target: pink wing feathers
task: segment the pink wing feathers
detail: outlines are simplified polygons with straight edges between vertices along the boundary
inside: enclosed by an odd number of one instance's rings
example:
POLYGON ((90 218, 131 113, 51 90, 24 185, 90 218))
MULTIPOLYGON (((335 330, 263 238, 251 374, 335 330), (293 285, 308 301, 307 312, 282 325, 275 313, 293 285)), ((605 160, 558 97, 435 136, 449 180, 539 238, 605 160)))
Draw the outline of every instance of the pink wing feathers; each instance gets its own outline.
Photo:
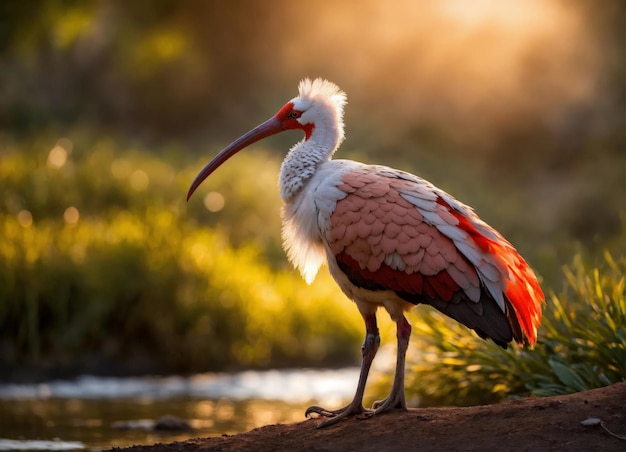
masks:
POLYGON ((428 303, 476 331, 483 337, 490 337, 502 345, 511 340, 511 335, 519 342, 523 341, 522 331, 532 345, 536 340, 536 330, 541 317, 542 292, 532 271, 511 245, 494 230, 479 219, 470 208, 418 177, 384 167, 369 166, 346 171, 338 188, 347 195, 338 201, 330 219, 329 246, 339 266, 355 285, 372 290, 392 290, 404 300, 414 303, 428 303))

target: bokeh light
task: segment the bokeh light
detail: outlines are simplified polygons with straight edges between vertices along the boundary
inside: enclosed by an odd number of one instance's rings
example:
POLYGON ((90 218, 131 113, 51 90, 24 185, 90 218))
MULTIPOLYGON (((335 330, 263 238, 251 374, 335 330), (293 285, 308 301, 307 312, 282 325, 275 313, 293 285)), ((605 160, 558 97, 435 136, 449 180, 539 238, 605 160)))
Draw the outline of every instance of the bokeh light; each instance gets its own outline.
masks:
POLYGON ((148 188, 149 184, 149 177, 147 173, 139 168, 131 173, 129 182, 132 188, 137 191, 144 191, 148 188))
POLYGON ((22 210, 18 212, 17 217, 18 222, 22 227, 27 228, 31 226, 33 222, 33 218, 31 212, 27 210, 22 210))
POLYGON ((223 195, 219 192, 211 191, 206 194, 203 199, 204 204, 207 210, 211 212, 218 212, 224 208, 225 204, 225 200, 223 195))
POLYGON ((80 216, 79 212, 77 208, 73 206, 70 206, 65 210, 63 215, 64 219, 65 222, 70 225, 75 225, 79 220, 80 216))
POLYGON ((48 155, 47 163, 49 167, 58 168, 65 166, 67 160, 73 149, 73 143, 70 139, 66 138, 60 138, 55 145, 50 151, 48 155))
POLYGON ((64 166, 67 160, 68 155, 66 150, 62 147, 56 144, 50 151, 48 157, 48 166, 56 168, 60 168, 64 166))

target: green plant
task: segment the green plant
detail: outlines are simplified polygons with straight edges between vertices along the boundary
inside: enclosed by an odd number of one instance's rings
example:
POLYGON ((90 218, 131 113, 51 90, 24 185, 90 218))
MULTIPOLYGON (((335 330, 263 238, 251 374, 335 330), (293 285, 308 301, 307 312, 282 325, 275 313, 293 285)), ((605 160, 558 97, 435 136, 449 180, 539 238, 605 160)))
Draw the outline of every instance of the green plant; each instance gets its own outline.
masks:
POLYGON ((598 267, 594 267, 584 261, 580 254, 576 256, 572 265, 563 269, 567 284, 559 295, 552 294, 550 306, 551 314, 545 323, 545 337, 541 349, 536 351, 543 357, 542 362, 545 368, 537 378, 526 381, 525 386, 535 395, 552 395, 569 393, 591 388, 604 386, 626 379, 626 255, 621 255, 616 259, 606 250, 603 261, 598 267))

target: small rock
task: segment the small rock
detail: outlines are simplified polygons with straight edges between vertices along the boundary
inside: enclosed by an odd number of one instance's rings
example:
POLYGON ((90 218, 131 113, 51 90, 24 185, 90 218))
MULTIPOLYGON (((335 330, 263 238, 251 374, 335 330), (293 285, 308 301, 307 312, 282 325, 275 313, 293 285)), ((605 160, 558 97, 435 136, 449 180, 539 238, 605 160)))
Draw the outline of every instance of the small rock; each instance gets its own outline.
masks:
POLYGON ((588 426, 593 426, 601 424, 601 420, 597 418, 588 418, 580 423, 583 425, 588 426))
POLYGON ((190 423, 186 420, 178 417, 169 415, 165 415, 156 421, 153 428, 155 430, 181 431, 190 430, 194 430, 190 423))

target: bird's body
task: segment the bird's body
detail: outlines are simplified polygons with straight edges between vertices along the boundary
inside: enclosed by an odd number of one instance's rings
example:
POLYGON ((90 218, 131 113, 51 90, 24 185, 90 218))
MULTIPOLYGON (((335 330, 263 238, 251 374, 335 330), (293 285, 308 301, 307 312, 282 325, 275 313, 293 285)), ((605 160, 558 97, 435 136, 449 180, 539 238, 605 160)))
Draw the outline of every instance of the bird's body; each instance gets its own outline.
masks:
MULTIPOLYGON (((513 317, 511 326, 505 314, 516 307, 510 303, 518 302, 520 311, 527 299, 516 300, 511 294, 505 298, 508 287, 523 282, 502 278, 509 270, 503 258, 491 252, 491 247, 500 246, 510 253, 513 249, 499 234, 483 222, 466 206, 422 179, 404 172, 381 166, 366 165, 344 160, 331 160, 321 165, 309 182, 309 190, 285 205, 283 212, 283 235, 288 256, 307 282, 311 282, 320 265, 328 263, 331 274, 347 296, 355 301, 362 313, 371 309, 371 305, 384 306, 395 321, 404 311, 419 303, 427 303, 501 344, 506 344, 514 338, 521 342, 522 335, 517 317, 513 317), (487 297, 491 298, 491 305, 497 308, 491 316, 482 315, 487 297), (483 242, 473 241, 478 230, 483 242)), ((516 265, 522 263, 518 255, 512 254, 516 265)), ((527 334, 534 341, 534 332, 531 327, 527 334)))
POLYGON ((330 158, 343 140, 343 110, 346 96, 334 84, 320 79, 307 80, 300 83, 300 95, 288 103, 272 118, 231 144, 200 172, 189 191, 188 198, 201 182, 224 161, 248 144, 283 130, 298 129, 305 133, 305 139, 292 148, 282 164, 279 182, 284 205, 282 213, 284 246, 290 260, 308 282, 312 282, 320 265, 327 263, 333 277, 345 294, 355 302, 364 319, 366 328, 361 375, 354 400, 346 407, 332 412, 315 406, 306 411, 330 417, 323 425, 329 425, 348 415, 362 413, 369 415, 395 408, 406 408, 404 397, 404 357, 412 330, 403 313, 420 302, 430 305, 504 347, 511 341, 535 343, 537 326, 540 322, 543 293, 532 271, 510 243, 478 217, 471 209, 443 191, 417 176, 387 167, 330 158), (362 400, 368 372, 380 342, 376 320, 376 310, 383 306, 397 325, 398 357, 394 382, 390 396, 370 410, 363 409, 362 400))

